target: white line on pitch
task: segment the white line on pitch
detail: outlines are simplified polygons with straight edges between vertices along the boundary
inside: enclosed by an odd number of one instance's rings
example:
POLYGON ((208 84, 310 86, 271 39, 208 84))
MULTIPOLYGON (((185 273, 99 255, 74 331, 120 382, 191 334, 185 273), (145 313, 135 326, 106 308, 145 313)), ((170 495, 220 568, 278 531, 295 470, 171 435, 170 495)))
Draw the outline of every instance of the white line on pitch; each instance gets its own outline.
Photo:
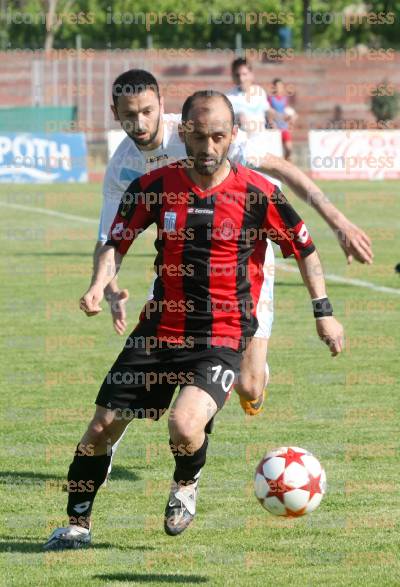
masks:
MULTIPOLYGON (((327 273, 325 275, 325 279, 333 282, 346 284, 347 285, 354 285, 352 286, 367 288, 372 290, 390 294, 400 295, 400 289, 393 288, 382 286, 377 285, 373 283, 361 280, 350 278, 343 277, 339 275, 327 273)), ((293 266, 288 265, 283 262, 276 260, 276 266, 284 271, 292 273, 299 273, 298 268, 293 266)))
POLYGON ((45 215, 58 217, 71 220, 75 220, 81 222, 93 224, 98 224, 98 220, 82 216, 59 212, 43 208, 23 205, 4 202, 0 201, 0 206, 20 210, 25 210, 31 212, 38 213, 42 215, 45 215))
MULTIPOLYGON (((0 206, 15 209, 20 209, 36 213, 68 219, 87 223, 98 224, 98 220, 93 219, 86 217, 59 212, 44 208, 28 206, 3 202, 0 199, 0 206)), ((348 278, 333 274, 325 274, 325 278, 330 281, 360 287, 367 288, 372 290, 390 294, 400 295, 400 289, 392 288, 383 286, 379 286, 370 282, 351 278, 348 278)), ((285 272, 298 273, 297 267, 290 266, 276 259, 276 265, 285 272)))

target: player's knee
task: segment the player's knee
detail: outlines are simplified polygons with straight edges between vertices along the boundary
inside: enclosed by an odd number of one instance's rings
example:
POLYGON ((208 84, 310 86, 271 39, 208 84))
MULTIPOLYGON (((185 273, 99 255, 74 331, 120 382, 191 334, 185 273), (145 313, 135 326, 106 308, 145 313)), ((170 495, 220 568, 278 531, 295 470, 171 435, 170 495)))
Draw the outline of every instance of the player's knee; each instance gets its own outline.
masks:
POLYGON ((85 435, 86 441, 91 444, 95 447, 99 447, 107 444, 112 436, 112 427, 109 423, 104 420, 100 418, 94 418, 90 423, 87 431, 85 435))
POLYGON ((181 444, 189 444, 198 433, 199 427, 195 419, 190 414, 175 412, 169 419, 169 428, 171 439, 173 442, 181 444))

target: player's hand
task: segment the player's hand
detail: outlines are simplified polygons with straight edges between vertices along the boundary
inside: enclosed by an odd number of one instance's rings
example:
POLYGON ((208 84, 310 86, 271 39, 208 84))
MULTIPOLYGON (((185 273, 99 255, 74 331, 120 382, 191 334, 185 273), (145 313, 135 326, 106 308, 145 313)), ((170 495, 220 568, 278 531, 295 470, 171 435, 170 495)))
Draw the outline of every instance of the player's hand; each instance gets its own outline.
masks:
POLYGON ((351 264, 354 258, 360 263, 369 264, 373 263, 373 256, 371 239, 368 236, 364 231, 354 224, 347 220, 339 222, 334 230, 340 245, 346 255, 348 264, 351 264))
POLYGON ((320 338, 330 349, 332 356, 336 356, 344 349, 344 333, 342 325, 332 316, 316 319, 316 326, 317 332, 320 338))
POLYGON ((122 335, 125 331, 127 326, 126 315, 126 303, 129 298, 129 293, 127 289, 123 289, 107 296, 108 301, 110 305, 113 323, 114 328, 117 334, 122 335))
POLYGON ((103 288, 96 286, 92 286, 80 299, 80 309, 85 312, 88 317, 96 315, 103 310, 100 306, 100 303, 103 298, 103 288))

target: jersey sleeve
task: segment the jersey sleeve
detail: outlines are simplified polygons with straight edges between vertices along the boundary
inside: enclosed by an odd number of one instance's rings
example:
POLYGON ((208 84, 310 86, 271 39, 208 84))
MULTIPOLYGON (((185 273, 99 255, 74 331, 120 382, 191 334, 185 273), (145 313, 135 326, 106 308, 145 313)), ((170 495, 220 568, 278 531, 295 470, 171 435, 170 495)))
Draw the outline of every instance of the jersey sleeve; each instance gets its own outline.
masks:
POLYGON ((122 197, 116 214, 111 226, 108 239, 106 245, 114 247, 120 254, 125 255, 136 237, 155 221, 155 216, 153 211, 153 207, 146 193, 142 188, 141 181, 138 179, 133 181, 125 192, 122 197))
POLYGON ((100 216, 98 232, 98 241, 104 243, 107 241, 110 228, 117 212, 123 192, 116 181, 115 157, 112 157, 107 167, 103 183, 102 198, 102 206, 100 216))
POLYGON ((280 246, 282 253, 285 258, 293 255, 297 258, 304 258, 315 251, 315 247, 307 228, 303 221, 295 211, 279 188, 275 187, 273 191, 268 197, 268 203, 263 228, 266 229, 266 236, 271 240, 280 246))
POLYGON ((99 223, 98 234, 98 241, 105 243, 107 242, 109 231, 118 210, 120 199, 110 199, 103 196, 103 200, 99 223))

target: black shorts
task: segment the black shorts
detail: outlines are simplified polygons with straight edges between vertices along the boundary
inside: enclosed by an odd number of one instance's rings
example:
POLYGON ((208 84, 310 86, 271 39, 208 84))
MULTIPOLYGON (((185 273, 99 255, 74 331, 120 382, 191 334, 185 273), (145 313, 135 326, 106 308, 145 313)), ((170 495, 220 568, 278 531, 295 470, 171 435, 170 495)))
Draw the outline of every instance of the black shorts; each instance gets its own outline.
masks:
POLYGON ((95 403, 106 408, 121 410, 124 417, 149 418, 158 420, 169 407, 175 390, 177 386, 195 385, 207 392, 215 401, 220 410, 224 404, 232 386, 238 375, 242 356, 241 352, 225 347, 208 347, 198 345, 193 348, 188 348, 165 346, 149 349, 143 348, 143 339, 134 336, 135 332, 127 340, 125 346, 107 375, 100 389, 95 403))

